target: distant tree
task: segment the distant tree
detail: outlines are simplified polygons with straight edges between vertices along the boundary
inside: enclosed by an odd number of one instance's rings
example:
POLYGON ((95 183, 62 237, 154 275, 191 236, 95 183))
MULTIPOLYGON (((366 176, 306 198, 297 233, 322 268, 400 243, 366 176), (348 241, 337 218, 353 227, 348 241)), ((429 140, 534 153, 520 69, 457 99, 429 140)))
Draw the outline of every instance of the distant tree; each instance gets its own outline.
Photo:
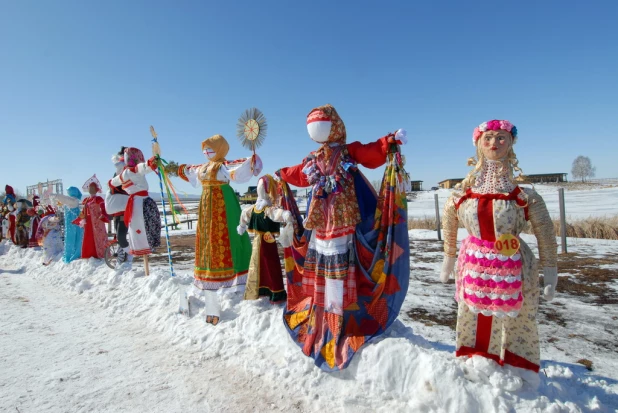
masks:
POLYGON ((574 179, 580 179, 583 183, 587 178, 591 178, 595 176, 596 168, 592 166, 591 161, 589 157, 580 155, 573 162, 572 167, 571 174, 574 179))

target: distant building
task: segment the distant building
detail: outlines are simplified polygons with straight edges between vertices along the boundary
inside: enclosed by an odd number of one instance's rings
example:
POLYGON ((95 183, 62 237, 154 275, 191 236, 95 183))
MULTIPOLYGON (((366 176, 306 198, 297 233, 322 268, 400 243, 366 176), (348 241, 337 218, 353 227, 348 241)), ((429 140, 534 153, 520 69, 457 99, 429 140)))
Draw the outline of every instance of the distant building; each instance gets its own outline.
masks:
POLYGON ((27 186, 27 198, 32 200, 33 196, 37 195, 43 200, 48 201, 50 196, 54 194, 63 194, 63 184, 62 179, 57 179, 51 181, 47 180, 46 182, 39 182, 38 184, 27 186))
POLYGON ((447 179, 442 181, 438 183, 439 187, 445 189, 450 189, 454 188, 457 184, 462 182, 464 178, 456 178, 454 179, 447 179))
POLYGON ((563 182, 567 182, 566 173, 551 173, 547 174, 537 174, 523 175, 523 179, 527 182, 534 183, 544 183, 563 182))
MULTIPOLYGON (((533 183, 544 183, 563 182, 567 182, 566 173, 550 173, 546 174, 538 174, 522 175, 524 182, 533 183)), ((455 179, 447 179, 439 182, 439 187, 446 189, 452 189, 458 184, 463 181, 463 178, 457 178, 455 179)))
POLYGON ((239 197, 239 201, 245 203, 253 203, 257 201, 257 186, 249 186, 247 192, 239 197))
POLYGON ((411 187, 411 191, 422 191, 422 185, 423 181, 410 181, 411 187))
MULTIPOLYGON (((247 191, 246 193, 242 195, 238 195, 238 198, 241 203, 255 203, 257 200, 257 186, 249 186, 247 191)), ((297 195, 297 190, 291 190, 293 196, 296 197, 297 195)))

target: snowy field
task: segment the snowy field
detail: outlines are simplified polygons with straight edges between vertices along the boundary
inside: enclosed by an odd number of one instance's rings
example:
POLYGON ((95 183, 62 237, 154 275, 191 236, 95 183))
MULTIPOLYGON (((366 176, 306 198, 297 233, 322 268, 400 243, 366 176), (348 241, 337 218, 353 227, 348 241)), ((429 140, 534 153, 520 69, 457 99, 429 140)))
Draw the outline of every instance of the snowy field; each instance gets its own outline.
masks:
MULTIPOLYGON (((244 302, 239 294, 222 294, 222 322, 217 326, 205 324, 199 304, 191 319, 178 314, 178 287, 191 281, 192 252, 189 237, 172 238, 172 244, 186 238, 188 247, 175 249, 177 278, 170 278, 165 256, 153 257, 150 276, 146 277, 138 260, 130 273, 118 274, 95 259, 41 266, 41 252, 33 249, 22 250, 4 243, 0 247, 0 304, 2 311, 0 330, 0 410, 10 412, 184 412, 188 411, 381 412, 612 412, 618 410, 618 365, 615 327, 618 316, 618 300, 601 306, 591 297, 558 292, 556 300, 542 304, 540 317, 542 369, 538 375, 500 367, 484 358, 460 359, 454 358, 454 331, 447 325, 454 317, 454 284, 443 285, 436 280, 443 255, 432 231, 412 230, 411 235, 411 284, 399 318, 386 334, 364 347, 345 371, 329 374, 321 371, 291 342, 282 322, 282 308, 261 300, 244 302), (591 372, 576 361, 587 358, 594 364, 591 372)), ((591 255, 599 259, 618 256, 618 241, 570 240, 572 254, 591 255)), ((606 287, 618 294, 616 278, 606 287)), ((561 282, 577 275, 561 273, 561 282)), ((617 263, 599 265, 616 271, 617 263)))
MULTIPOLYGON (((508 367, 502 368, 485 358, 458 359, 454 357, 456 311, 453 280, 447 286, 437 281, 442 258, 442 243, 437 241, 435 231, 410 230, 411 260, 410 288, 398 319, 386 334, 364 347, 345 371, 330 374, 320 371, 291 341, 282 322, 282 307, 260 300, 250 302, 233 293, 222 294, 222 321, 217 327, 204 323, 201 303, 193 302, 194 312, 190 318, 178 314, 178 289, 191 281, 196 223, 189 230, 187 222, 170 231, 176 278, 170 278, 164 245, 151 259, 151 274, 147 278, 138 259, 132 271, 120 274, 95 259, 41 266, 42 251, 34 249, 23 250, 2 242, 0 253, 0 412, 153 412, 220 411, 349 412, 618 412, 618 241, 568 238, 569 255, 559 255, 560 280, 555 300, 541 303, 539 313, 542 367, 538 375, 508 367)), ((588 190, 566 190, 567 215, 578 218, 618 214, 618 188, 600 187, 588 190)), ((434 191, 425 191, 409 204, 409 216, 434 216, 434 191)), ((558 216, 557 187, 540 185, 535 187, 544 197, 553 216, 558 216)), ((196 218, 197 202, 187 202, 188 216, 181 214, 179 219, 196 218)), ((523 234, 523 238, 536 253, 535 237, 523 234)), ((451 191, 439 189, 441 207, 451 191)), ((467 235, 463 229, 458 232, 460 241, 467 235)))
MULTIPOLYGON (((583 219, 591 217, 609 217, 618 215, 618 185, 597 185, 584 189, 574 184, 573 190, 568 184, 565 188, 565 203, 567 219, 583 219)), ((414 193, 408 204, 408 216, 412 218, 421 218, 428 217, 435 218, 435 207, 434 194, 438 194, 440 210, 442 215, 444 204, 451 194, 451 190, 445 189, 440 189, 435 191, 421 191, 414 193)), ((553 219, 559 219, 559 204, 558 185, 538 184, 533 187, 543 198, 553 219)), ((189 213, 189 217, 194 217, 200 202, 192 199, 183 202, 189 213)), ((301 199, 298 203, 300 209, 305 210, 305 200, 301 199)), ((179 214, 181 221, 185 219, 186 213, 179 214)), ((172 221, 168 217, 168 222, 172 221)))
MULTIPOLYGON (((565 189, 565 209, 567 220, 618 215, 618 186, 596 186, 589 189, 565 189)), ((408 216, 412 218, 421 218, 428 217, 435 218, 435 207, 434 194, 438 194, 441 215, 444 204, 451 194, 451 190, 445 189, 440 189, 435 191, 421 191, 416 193, 416 197, 408 203, 408 216)), ((534 185, 535 189, 543 198, 553 219, 559 219, 559 204, 558 185, 542 185, 534 185)))

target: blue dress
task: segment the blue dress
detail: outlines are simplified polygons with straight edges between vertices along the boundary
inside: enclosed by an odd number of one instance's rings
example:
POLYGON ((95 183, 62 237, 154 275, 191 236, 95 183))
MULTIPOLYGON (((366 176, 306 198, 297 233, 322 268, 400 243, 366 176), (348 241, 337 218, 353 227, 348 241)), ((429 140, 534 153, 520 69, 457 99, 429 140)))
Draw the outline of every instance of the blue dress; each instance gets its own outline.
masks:
MULTIPOLYGON (((84 229, 72 223, 80 215, 80 207, 70 208, 68 206, 64 206, 64 214, 65 236, 63 262, 68 263, 77 259, 81 258, 81 254, 84 229)), ((80 201, 82 196, 81 192, 75 187, 71 187, 67 190, 68 195, 80 201)))

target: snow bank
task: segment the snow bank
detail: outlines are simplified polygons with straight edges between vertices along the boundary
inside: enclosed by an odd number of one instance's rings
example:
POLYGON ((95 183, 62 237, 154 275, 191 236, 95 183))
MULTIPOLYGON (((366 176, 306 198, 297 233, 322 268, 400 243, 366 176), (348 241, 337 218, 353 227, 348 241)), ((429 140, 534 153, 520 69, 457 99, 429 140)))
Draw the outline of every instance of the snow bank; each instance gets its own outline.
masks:
MULTIPOLYGON (((40 283, 42 295, 50 286, 67 292, 67 306, 72 296, 80 294, 93 304, 107 310, 110 318, 139 320, 148 329, 166 338, 170 344, 170 355, 184 344, 200 349, 203 359, 220 360, 220 375, 230 368, 240 368, 251 374, 262 378, 284 397, 298 399, 310 411, 357 412, 413 412, 570 411, 612 411, 618 408, 618 385, 616 380, 597 376, 576 365, 544 361, 541 375, 531 374, 512 368, 502 368, 493 362, 480 358, 454 359, 452 345, 428 340, 397 320, 386 334, 363 348, 346 370, 332 374, 321 372, 291 341, 282 323, 282 308, 263 301, 243 301, 241 295, 232 293, 222 294, 222 322, 217 326, 207 325, 200 313, 187 318, 177 313, 179 285, 191 283, 190 273, 170 278, 165 266, 152 267, 150 276, 146 278, 138 262, 132 272, 119 274, 109 269, 102 261, 93 259, 81 260, 68 264, 57 262, 47 267, 40 266, 42 252, 32 249, 23 250, 4 244, 0 247, 0 268, 9 275, 35 278, 40 283)), ((416 285, 412 279, 409 294, 415 294, 416 285)), ((197 312, 201 312, 201 306, 193 301, 197 312)))

